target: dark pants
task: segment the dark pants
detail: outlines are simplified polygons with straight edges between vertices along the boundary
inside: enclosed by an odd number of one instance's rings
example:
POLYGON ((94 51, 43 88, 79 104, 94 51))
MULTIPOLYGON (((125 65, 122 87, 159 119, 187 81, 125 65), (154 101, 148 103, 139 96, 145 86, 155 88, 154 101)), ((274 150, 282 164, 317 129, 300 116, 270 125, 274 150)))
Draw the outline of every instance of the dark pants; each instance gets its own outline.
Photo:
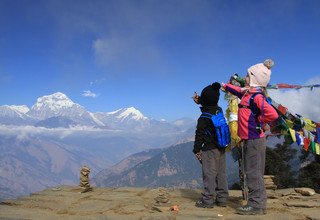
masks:
POLYGON ((244 168, 248 189, 248 205, 253 206, 251 207, 257 208, 266 209, 266 203, 267 199, 265 186, 264 181, 265 162, 266 150, 266 137, 250 140, 245 141, 244 148, 244 168))
POLYGON ((228 195, 228 190, 226 170, 226 160, 225 151, 216 148, 211 150, 205 151, 202 152, 202 166, 204 191, 202 192, 204 202, 211 205, 214 201, 219 202, 226 202, 228 195))

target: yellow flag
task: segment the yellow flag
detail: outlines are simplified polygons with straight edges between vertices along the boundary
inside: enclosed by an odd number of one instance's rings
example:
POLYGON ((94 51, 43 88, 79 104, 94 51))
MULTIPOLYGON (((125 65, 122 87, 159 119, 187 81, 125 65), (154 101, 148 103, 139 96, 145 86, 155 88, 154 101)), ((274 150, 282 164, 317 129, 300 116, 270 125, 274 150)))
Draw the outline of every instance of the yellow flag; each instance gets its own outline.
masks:
POLYGON ((320 155, 320 153, 319 144, 317 143, 315 143, 315 153, 318 155, 320 155))
POLYGON ((305 125, 305 129, 307 129, 309 131, 314 131, 316 127, 316 124, 312 122, 312 120, 305 118, 303 118, 303 119, 306 124, 305 125))
POLYGON ((289 128, 292 128, 293 126, 293 122, 287 119, 285 120, 287 125, 288 125, 289 128))
POLYGON ((290 128, 289 129, 289 130, 291 137, 294 143, 295 142, 296 142, 295 130, 294 130, 290 128))

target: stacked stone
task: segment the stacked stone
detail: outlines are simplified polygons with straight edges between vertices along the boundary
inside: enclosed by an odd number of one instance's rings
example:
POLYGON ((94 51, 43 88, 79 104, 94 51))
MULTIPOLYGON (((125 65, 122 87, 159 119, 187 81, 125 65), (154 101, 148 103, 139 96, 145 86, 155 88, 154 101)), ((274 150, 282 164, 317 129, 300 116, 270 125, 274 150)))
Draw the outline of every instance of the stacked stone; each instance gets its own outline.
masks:
POLYGON ((277 185, 275 185, 274 180, 274 176, 270 175, 264 175, 264 179, 265 187, 267 190, 273 190, 277 189, 277 185))
POLYGON ((81 168, 80 175, 80 184, 79 186, 84 189, 83 190, 82 193, 87 192, 92 190, 92 187, 90 186, 89 179, 90 168, 88 166, 84 166, 81 168))
POLYGON ((275 185, 274 180, 274 176, 270 175, 264 175, 264 180, 267 196, 267 198, 272 199, 276 199, 277 197, 276 193, 277 185, 275 185))
POLYGON ((160 212, 169 211, 171 207, 171 202, 169 198, 169 194, 165 188, 159 188, 159 192, 157 197, 153 199, 155 200, 155 202, 153 208, 153 209, 158 211, 160 212))

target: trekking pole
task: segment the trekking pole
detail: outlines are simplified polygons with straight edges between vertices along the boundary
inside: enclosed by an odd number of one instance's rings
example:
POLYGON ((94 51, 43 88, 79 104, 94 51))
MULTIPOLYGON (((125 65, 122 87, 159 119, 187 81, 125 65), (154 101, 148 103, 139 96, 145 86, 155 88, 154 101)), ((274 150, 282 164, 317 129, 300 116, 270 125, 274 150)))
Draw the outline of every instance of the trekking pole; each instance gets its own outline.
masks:
POLYGON ((244 144, 242 140, 240 144, 241 150, 241 167, 243 179, 242 184, 242 188, 243 198, 247 203, 248 199, 248 188, 247 184, 246 175, 244 167, 245 163, 244 156, 244 144))

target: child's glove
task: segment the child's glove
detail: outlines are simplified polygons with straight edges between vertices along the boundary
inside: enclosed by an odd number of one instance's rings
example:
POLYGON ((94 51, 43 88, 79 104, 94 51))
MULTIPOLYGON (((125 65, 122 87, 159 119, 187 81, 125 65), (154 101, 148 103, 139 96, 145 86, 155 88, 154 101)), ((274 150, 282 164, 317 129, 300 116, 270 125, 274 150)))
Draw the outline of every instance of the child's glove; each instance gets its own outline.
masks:
POLYGON ((193 94, 192 98, 196 104, 200 104, 200 96, 196 93, 198 92, 194 92, 194 96, 193 94))
POLYGON ((199 152, 195 154, 199 162, 202 164, 202 156, 201 152, 199 152))
POLYGON ((269 131, 270 130, 270 126, 267 124, 263 124, 262 127, 263 131, 269 131))
POLYGON ((225 86, 226 84, 222 82, 221 85, 221 91, 226 92, 225 86))
POLYGON ((242 94, 243 94, 249 91, 249 87, 242 87, 240 90, 242 94))

